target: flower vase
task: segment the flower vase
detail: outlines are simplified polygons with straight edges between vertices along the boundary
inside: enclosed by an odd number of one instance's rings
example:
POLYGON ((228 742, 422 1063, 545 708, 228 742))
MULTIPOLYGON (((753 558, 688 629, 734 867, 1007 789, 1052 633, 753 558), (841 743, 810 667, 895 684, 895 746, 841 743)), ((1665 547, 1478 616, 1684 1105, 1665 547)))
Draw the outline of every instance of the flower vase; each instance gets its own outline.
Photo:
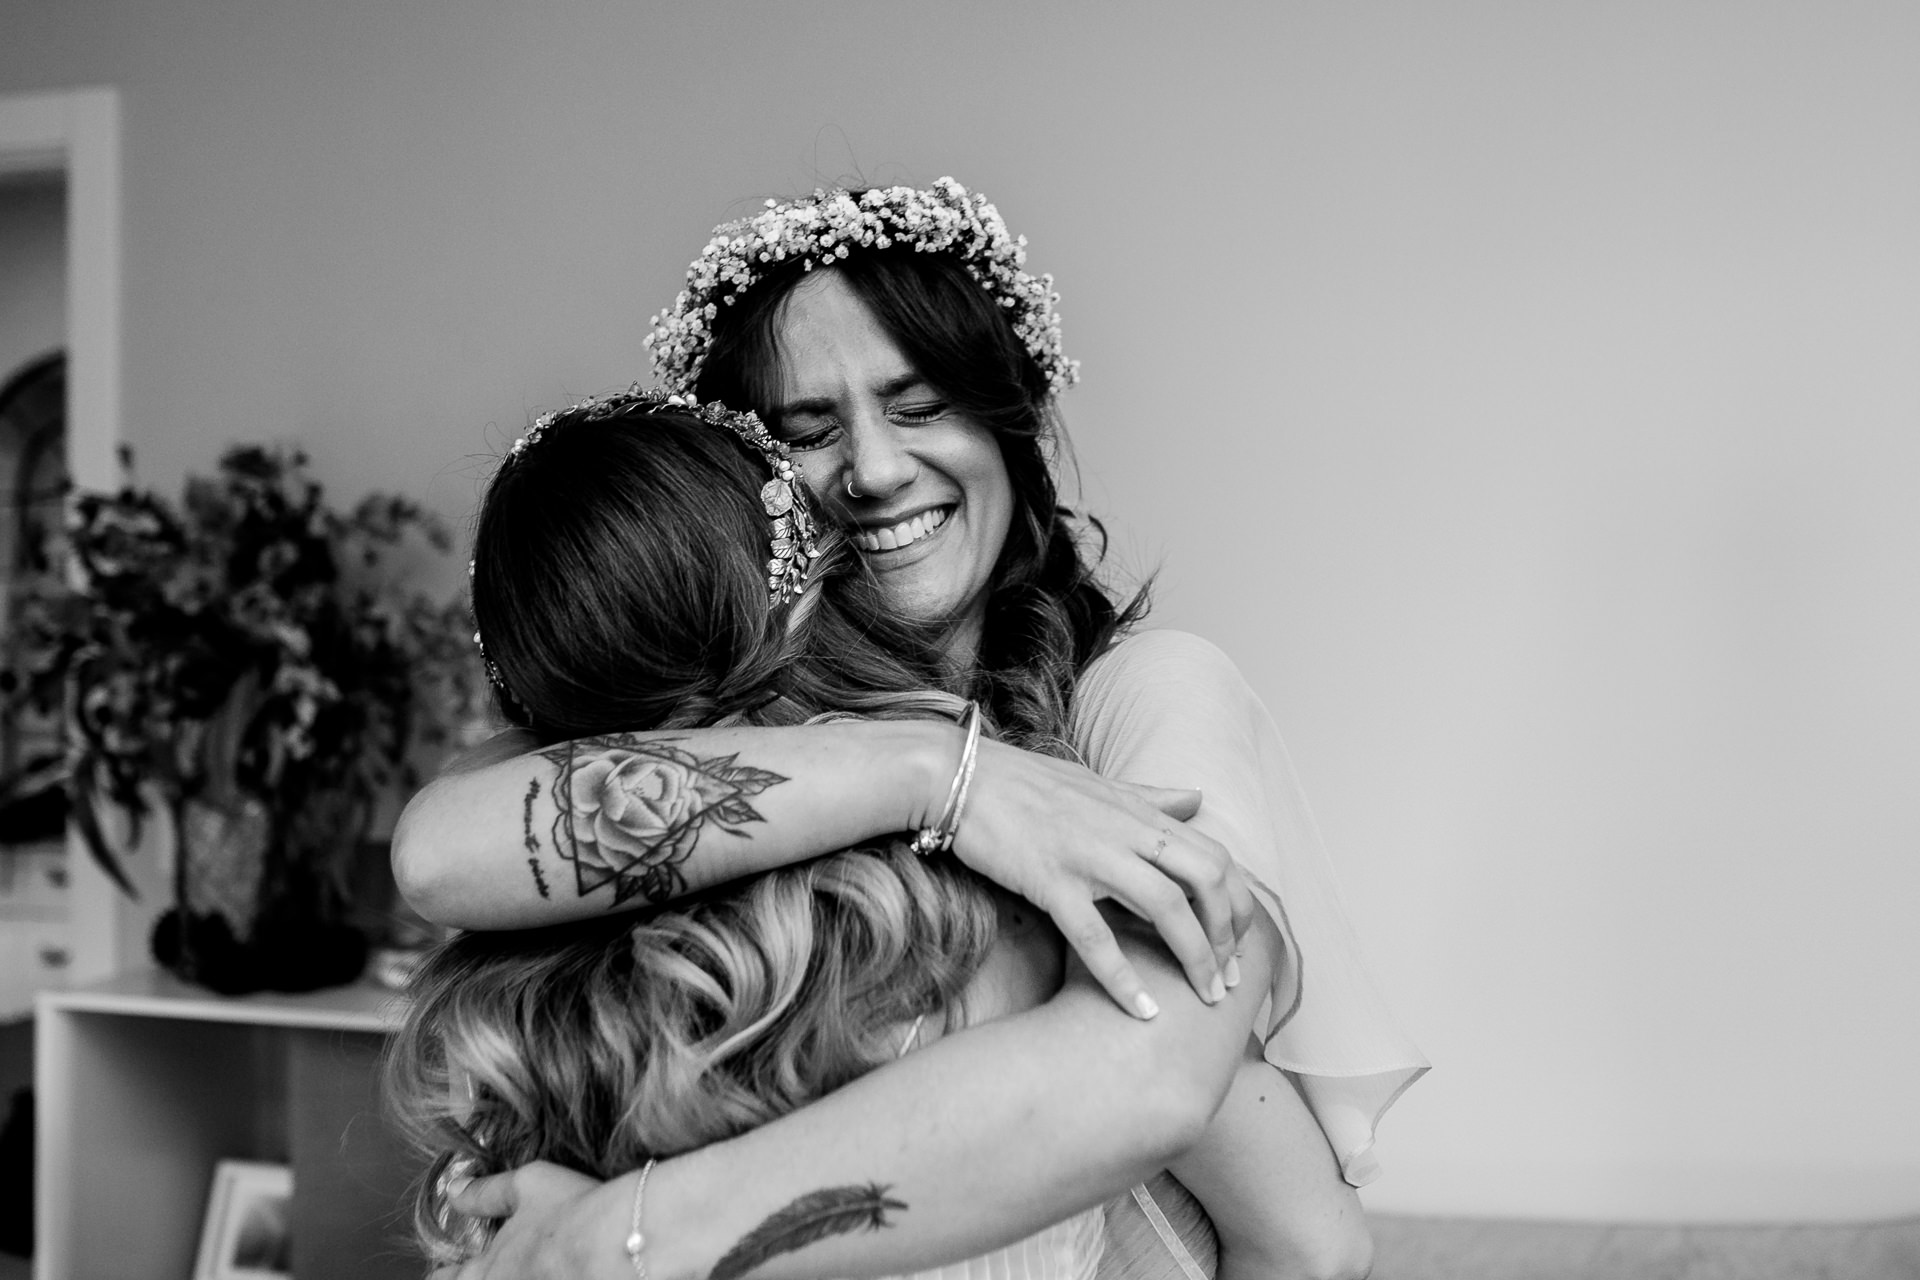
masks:
POLYGON ((221 800, 190 799, 176 809, 174 902, 156 924, 151 944, 155 961, 185 980, 223 994, 241 994, 258 990, 305 991, 352 982, 366 966, 368 940, 350 921, 348 905, 314 850, 306 849, 264 803, 254 797, 229 795, 221 800))

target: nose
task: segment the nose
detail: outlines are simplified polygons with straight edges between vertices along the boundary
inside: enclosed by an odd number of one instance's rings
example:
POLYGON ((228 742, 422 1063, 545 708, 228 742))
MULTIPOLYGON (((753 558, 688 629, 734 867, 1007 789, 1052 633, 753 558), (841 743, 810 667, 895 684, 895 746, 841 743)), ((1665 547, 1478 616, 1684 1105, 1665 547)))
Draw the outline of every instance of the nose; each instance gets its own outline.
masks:
POLYGON ((899 430, 879 412, 858 415, 849 430, 846 475, 852 490, 860 499, 881 499, 891 496, 911 484, 917 474, 918 462, 900 437, 899 430))

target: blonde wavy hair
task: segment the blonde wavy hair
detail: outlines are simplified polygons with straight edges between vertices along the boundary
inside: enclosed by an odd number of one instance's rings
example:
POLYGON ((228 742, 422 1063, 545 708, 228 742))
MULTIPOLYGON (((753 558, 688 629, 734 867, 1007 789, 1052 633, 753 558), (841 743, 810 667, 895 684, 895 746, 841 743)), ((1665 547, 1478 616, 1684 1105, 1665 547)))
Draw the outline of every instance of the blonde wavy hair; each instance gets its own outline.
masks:
MULTIPOLYGON (((652 910, 542 931, 461 934, 433 951, 412 983, 410 1013, 388 1051, 387 1098, 401 1128, 429 1160, 413 1206, 417 1239, 436 1262, 471 1257, 489 1238, 493 1224, 452 1213, 445 1194, 449 1173, 483 1175, 546 1159, 603 1179, 749 1129, 794 1109, 898 1055, 921 1017, 950 1030, 968 1019, 963 994, 996 940, 992 891, 957 862, 918 858, 894 840, 785 868, 652 910)), ((475 543, 474 610, 523 721, 550 740, 624 729, 805 722, 849 711, 884 718, 958 717, 963 702, 942 689, 938 650, 884 618, 842 539, 829 537, 811 589, 780 617, 765 611, 764 463, 725 433, 665 413, 565 424, 496 476, 484 502, 475 543)))
POLYGON ((774 872, 641 920, 603 921, 556 931, 463 934, 434 951, 411 986, 412 1009, 388 1056, 388 1088, 415 1143, 432 1158, 414 1209, 416 1235, 436 1261, 463 1259, 488 1238, 488 1225, 451 1213, 444 1196, 448 1170, 481 1175, 547 1159, 602 1179, 748 1130, 799 1107, 898 1055, 922 1014, 949 1030, 966 1022, 963 993, 996 939, 994 907, 983 887, 961 868, 916 857, 899 843, 850 851, 774 872))

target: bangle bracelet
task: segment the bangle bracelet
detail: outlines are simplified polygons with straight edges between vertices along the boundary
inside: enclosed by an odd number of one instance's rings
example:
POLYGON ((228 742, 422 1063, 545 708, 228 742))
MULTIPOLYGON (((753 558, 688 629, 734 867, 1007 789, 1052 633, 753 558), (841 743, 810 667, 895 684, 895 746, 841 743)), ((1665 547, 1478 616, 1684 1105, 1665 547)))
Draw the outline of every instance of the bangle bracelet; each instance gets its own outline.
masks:
POLYGON ((640 1227, 641 1213, 646 1184, 658 1159, 649 1159, 641 1169, 634 1196, 632 1213, 631 1230, 624 1243, 624 1247, 638 1280, 647 1280, 648 1273, 643 1254, 646 1241, 640 1227))
POLYGON ((976 762, 978 744, 982 726, 982 712, 978 702, 969 702, 965 737, 961 758, 954 777, 945 806, 935 823, 918 831, 910 844, 911 851, 921 856, 947 852, 953 844, 976 762))
POLYGON ((944 833, 942 851, 950 850, 956 838, 969 794, 977 760, 977 749, 980 732, 980 715, 977 703, 974 708, 960 772, 957 779, 957 793, 949 815, 943 822, 944 833))

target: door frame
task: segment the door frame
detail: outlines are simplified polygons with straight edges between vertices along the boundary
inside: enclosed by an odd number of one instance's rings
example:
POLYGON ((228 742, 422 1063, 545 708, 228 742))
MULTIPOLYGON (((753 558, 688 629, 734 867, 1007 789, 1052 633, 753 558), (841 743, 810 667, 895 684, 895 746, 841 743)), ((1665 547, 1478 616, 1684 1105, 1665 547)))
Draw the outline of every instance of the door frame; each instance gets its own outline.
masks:
MULTIPOLYGON (((122 399, 122 280, 120 103, 116 89, 90 86, 74 90, 0 96, 0 174, 31 173, 58 174, 64 179, 66 204, 67 408, 65 450, 69 477, 78 489, 114 490, 121 485, 122 399)), ((71 831, 68 840, 72 981, 91 981, 116 973, 138 954, 145 916, 102 874, 71 831)))

